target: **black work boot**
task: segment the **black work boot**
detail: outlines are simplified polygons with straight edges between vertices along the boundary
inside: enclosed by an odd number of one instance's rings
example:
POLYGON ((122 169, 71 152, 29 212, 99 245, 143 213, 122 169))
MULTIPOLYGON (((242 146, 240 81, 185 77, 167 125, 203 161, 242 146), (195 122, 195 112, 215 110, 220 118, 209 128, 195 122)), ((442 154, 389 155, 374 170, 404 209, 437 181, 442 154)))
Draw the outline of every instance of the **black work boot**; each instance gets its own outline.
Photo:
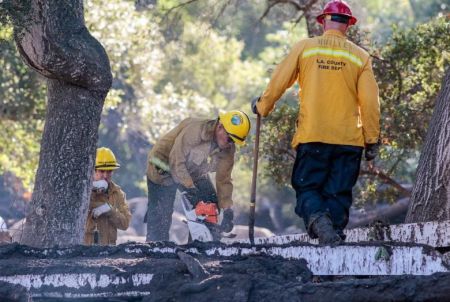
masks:
POLYGON ((321 215, 313 221, 311 226, 312 231, 318 236, 319 244, 332 245, 336 245, 342 243, 342 239, 336 232, 333 227, 332 222, 327 215, 321 215))

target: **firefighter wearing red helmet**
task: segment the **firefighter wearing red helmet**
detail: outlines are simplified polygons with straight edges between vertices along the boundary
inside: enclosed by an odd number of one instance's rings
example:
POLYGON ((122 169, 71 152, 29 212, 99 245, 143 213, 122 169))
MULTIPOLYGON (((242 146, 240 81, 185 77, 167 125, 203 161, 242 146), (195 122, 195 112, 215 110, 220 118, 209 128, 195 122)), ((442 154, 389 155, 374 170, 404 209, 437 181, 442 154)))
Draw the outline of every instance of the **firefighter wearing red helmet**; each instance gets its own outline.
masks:
POLYGON ((352 25, 356 24, 357 20, 353 15, 351 9, 348 4, 344 1, 338 0, 334 0, 329 2, 324 6, 322 13, 316 17, 316 18, 318 22, 319 23, 323 25, 323 21, 326 16, 329 15, 331 16, 336 15, 341 16, 348 17, 349 22, 347 24, 352 25))
POLYGON ((324 33, 320 36, 301 40, 295 45, 287 56, 276 68, 268 85, 262 95, 252 100, 252 111, 265 117, 274 109, 275 104, 289 87, 297 82, 299 86, 299 111, 292 146, 297 152, 292 174, 292 185, 296 192, 297 200, 295 211, 304 221, 309 235, 323 244, 337 244, 346 238, 343 231, 348 222, 349 210, 352 203, 352 189, 358 178, 362 154, 365 149, 365 160, 373 160, 378 153, 380 128, 379 124, 380 110, 378 95, 378 88, 372 69, 371 59, 367 52, 347 39, 346 34, 349 27, 357 22, 348 4, 344 1, 332 0, 325 5, 317 20, 323 27, 324 33))

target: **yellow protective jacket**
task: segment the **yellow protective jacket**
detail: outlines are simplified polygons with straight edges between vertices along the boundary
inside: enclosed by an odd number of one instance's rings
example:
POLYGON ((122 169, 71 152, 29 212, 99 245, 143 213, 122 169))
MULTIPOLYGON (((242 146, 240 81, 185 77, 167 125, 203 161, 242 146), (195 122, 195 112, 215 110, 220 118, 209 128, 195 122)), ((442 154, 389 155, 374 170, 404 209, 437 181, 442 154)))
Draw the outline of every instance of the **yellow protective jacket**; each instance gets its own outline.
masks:
POLYGON ((88 216, 86 224, 84 243, 91 246, 94 242, 94 232, 96 226, 99 233, 99 244, 104 245, 115 245, 117 238, 117 229, 126 230, 128 227, 130 222, 131 216, 126 200, 125 194, 118 185, 112 182, 108 183, 108 191, 105 193, 92 192, 90 202, 88 216), (108 212, 101 215, 95 219, 93 219, 92 210, 97 207, 102 205, 107 202, 110 205, 112 209, 108 212))
POLYGON ((300 106, 297 122, 297 129, 292 142, 293 149, 300 143, 319 142, 331 144, 360 146, 377 142, 380 130, 379 122, 380 116, 380 108, 378 96, 378 87, 373 74, 370 57, 367 52, 350 41, 340 32, 336 30, 328 30, 321 36, 302 40, 296 44, 286 58, 278 65, 273 74, 271 80, 257 105, 258 112, 263 116, 267 116, 273 109, 276 101, 282 96, 285 91, 297 81, 300 88, 299 98, 300 106))
POLYGON ((195 180, 205 176, 210 172, 216 172, 216 185, 219 207, 226 208, 232 205, 232 195, 233 187, 231 175, 234 164, 235 145, 225 150, 221 150, 215 142, 215 128, 218 122, 217 120, 207 120, 187 118, 176 127, 162 137, 153 147, 149 153, 148 160, 147 177, 154 183, 167 186, 175 183, 180 184, 187 188, 193 188, 195 180))

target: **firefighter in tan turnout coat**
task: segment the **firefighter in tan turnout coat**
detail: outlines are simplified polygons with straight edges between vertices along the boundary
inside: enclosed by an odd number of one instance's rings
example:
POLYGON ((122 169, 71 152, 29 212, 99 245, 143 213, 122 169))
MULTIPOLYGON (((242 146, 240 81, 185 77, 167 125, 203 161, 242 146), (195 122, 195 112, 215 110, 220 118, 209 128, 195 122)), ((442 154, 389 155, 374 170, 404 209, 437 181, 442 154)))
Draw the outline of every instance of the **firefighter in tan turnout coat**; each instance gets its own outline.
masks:
POLYGON ((118 185, 113 182, 111 178, 114 170, 118 169, 120 166, 117 162, 113 153, 110 149, 102 147, 97 149, 96 163, 95 168, 93 186, 92 190, 86 227, 84 243, 88 245, 96 244, 105 245, 115 245, 117 238, 117 229, 126 230, 130 224, 131 215, 126 202, 125 194, 118 185))
POLYGON ((204 119, 188 118, 184 120, 176 127, 159 139, 150 152, 148 159, 147 179, 148 189, 148 210, 146 215, 147 229, 147 241, 154 241, 169 240, 169 234, 176 191, 184 192, 187 198, 193 206, 197 208, 201 201, 216 204, 223 212, 223 219, 221 225, 224 232, 229 232, 233 227, 232 196, 233 186, 231 176, 234 163, 235 145, 243 145, 250 129, 250 120, 245 113, 236 110, 219 115, 218 119, 204 119), (208 172, 215 172, 216 189, 208 177, 208 172))

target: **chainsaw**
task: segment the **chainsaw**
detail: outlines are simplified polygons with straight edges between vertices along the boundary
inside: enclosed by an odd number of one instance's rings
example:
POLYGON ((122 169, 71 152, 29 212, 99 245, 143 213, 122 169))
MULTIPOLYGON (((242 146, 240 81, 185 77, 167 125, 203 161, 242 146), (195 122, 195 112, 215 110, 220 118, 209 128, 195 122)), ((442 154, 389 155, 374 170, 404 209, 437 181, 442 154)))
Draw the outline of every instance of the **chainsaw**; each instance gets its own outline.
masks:
POLYGON ((187 224, 189 231, 191 240, 193 241, 197 240, 203 242, 219 241, 222 237, 231 238, 236 237, 236 234, 228 233, 223 233, 221 229, 221 225, 223 218, 223 211, 219 211, 215 203, 210 203, 201 201, 197 203, 196 207, 194 208, 187 198, 185 193, 181 193, 181 202, 186 219, 185 223, 187 224))

